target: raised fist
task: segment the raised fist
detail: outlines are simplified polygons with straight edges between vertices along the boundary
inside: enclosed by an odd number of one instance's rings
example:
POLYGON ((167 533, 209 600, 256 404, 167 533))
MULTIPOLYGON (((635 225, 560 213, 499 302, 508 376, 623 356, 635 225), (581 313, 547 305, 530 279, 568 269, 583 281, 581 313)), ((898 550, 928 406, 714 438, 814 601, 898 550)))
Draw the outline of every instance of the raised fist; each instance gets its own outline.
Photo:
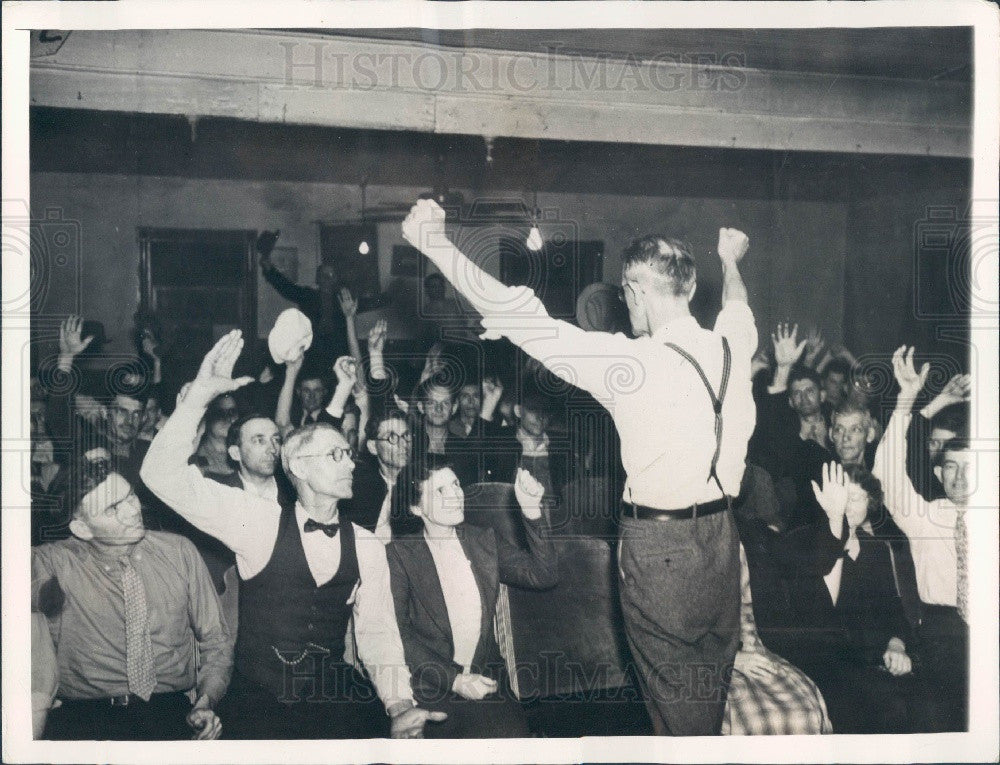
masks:
POLYGON ((444 232, 446 213, 437 202, 431 199, 421 199, 414 205, 402 224, 402 233, 404 237, 412 246, 422 250, 430 243, 430 236, 444 232))
POLYGON ((720 228, 718 246, 718 254, 723 261, 739 262, 748 250, 749 242, 747 235, 735 228, 720 228))

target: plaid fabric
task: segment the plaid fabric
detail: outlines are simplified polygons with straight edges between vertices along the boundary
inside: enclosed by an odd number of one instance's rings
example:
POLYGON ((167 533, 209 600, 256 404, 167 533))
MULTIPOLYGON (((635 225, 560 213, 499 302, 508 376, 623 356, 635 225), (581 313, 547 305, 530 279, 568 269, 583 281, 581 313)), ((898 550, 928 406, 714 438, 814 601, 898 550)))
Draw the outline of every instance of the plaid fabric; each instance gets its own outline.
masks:
POLYGON ((765 648, 756 632, 746 557, 741 545, 741 582, 742 592, 741 615, 741 652, 759 655, 769 660, 774 671, 765 679, 753 678, 734 668, 721 731, 722 735, 803 735, 832 733, 832 728, 822 696, 815 684, 800 670, 765 648))

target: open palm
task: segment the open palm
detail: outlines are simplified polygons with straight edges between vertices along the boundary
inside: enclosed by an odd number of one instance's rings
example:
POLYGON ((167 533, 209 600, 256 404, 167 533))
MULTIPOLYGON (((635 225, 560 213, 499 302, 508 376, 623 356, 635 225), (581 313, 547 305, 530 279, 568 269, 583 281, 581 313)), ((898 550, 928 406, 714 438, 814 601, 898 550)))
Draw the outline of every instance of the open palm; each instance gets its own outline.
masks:
POLYGON ((254 378, 250 376, 232 379, 233 368, 243 348, 242 334, 240 330, 233 330, 218 341, 204 358, 195 379, 187 393, 185 401, 206 406, 215 397, 235 390, 252 382, 254 378))

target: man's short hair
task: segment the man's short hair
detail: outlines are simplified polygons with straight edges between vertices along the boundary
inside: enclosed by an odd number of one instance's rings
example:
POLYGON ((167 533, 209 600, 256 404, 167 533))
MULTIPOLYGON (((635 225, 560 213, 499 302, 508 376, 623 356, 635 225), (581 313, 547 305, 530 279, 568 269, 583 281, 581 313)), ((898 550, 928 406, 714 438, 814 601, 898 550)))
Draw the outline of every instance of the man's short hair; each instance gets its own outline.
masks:
POLYGON ((848 416, 854 414, 859 414, 863 416, 867 424, 871 425, 871 413, 865 404, 855 396, 849 396, 836 406, 833 411, 830 419, 831 425, 835 422, 838 417, 848 416))
POLYGON ((284 440, 281 451, 282 468, 290 479, 293 475, 289 467, 290 460, 296 456, 301 448, 309 445, 320 431, 330 431, 340 434, 339 430, 329 423, 319 422, 305 425, 292 431, 284 440))
POLYGON ((949 452, 953 453, 958 452, 970 451, 971 447, 970 440, 964 436, 957 436, 946 441, 937 456, 936 461, 937 466, 943 465, 945 456, 949 452))
POLYGON ((825 380, 831 373, 837 373, 842 375, 845 380, 849 380, 852 372, 852 365, 845 359, 839 357, 831 360, 823 370, 821 377, 825 380))
POLYGON ((810 380, 819 388, 821 383, 819 375, 813 369, 801 364, 795 364, 791 369, 787 381, 787 389, 790 394, 793 383, 804 380, 810 380))
POLYGON ((633 241, 623 252, 623 268, 626 272, 637 264, 645 264, 656 274, 669 283, 671 293, 676 296, 687 295, 693 286, 696 278, 696 269, 695 262, 687 245, 678 239, 655 235, 649 235, 633 241))
POLYGON ((552 400, 535 386, 531 385, 525 385, 521 392, 520 399, 520 405, 523 411, 529 411, 539 415, 552 417, 554 408, 552 400))
POLYGON ((432 375, 417 386, 413 394, 414 401, 426 401, 430 388, 439 388, 447 390, 449 395, 453 397, 457 395, 459 389, 455 376, 444 372, 439 372, 432 375))
POLYGON ((410 419, 407 413, 396 407, 387 407, 368 420, 366 427, 366 436, 367 440, 375 440, 378 436, 378 432, 381 425, 385 422, 391 420, 399 420, 409 425, 410 419))
POLYGON ((965 435, 968 427, 968 413, 966 405, 957 402, 942 409, 931 418, 930 424, 932 429, 939 428, 960 435, 965 435))
POLYGON ((242 429, 244 425, 253 420, 260 419, 273 421, 270 416, 256 412, 242 416, 231 425, 228 431, 226 439, 226 445, 227 449, 233 446, 239 447, 242 433, 242 429))

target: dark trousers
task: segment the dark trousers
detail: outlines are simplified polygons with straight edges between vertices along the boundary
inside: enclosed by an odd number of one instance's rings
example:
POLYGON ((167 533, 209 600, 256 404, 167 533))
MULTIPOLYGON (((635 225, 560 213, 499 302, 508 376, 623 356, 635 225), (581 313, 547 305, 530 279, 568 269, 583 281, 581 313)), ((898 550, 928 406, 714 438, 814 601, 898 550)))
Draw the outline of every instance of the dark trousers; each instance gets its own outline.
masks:
POLYGON ((389 736, 389 719, 371 684, 357 670, 339 663, 331 672, 340 675, 326 684, 327 693, 317 689, 302 689, 296 701, 280 701, 272 691, 235 671, 226 694, 216 709, 223 726, 222 737, 228 739, 330 739, 381 738, 389 736))
POLYGON ((60 706, 49 713, 43 739, 54 740, 175 740, 190 739, 195 733, 185 722, 192 705, 184 692, 153 694, 147 703, 133 697, 126 706, 112 706, 109 700, 63 700, 60 706))
POLYGON ((969 669, 968 646, 968 627, 955 608, 951 607, 921 604, 922 615, 919 630, 919 646, 932 706, 932 731, 938 732, 968 731, 968 679, 969 669))
POLYGON ((425 738, 448 739, 487 738, 521 738, 530 736, 527 718, 522 707, 514 695, 505 671, 493 672, 484 669, 484 673, 498 680, 498 691, 480 700, 468 700, 453 692, 434 691, 417 685, 414 689, 414 699, 421 708, 445 712, 449 717, 443 722, 428 722, 424 729, 425 738))
POLYGON ((740 603, 740 572, 738 538, 730 511, 694 519, 642 520, 622 517, 619 555, 621 600, 626 635, 654 729, 658 735, 717 735, 720 731, 733 661, 739 645, 740 603))

